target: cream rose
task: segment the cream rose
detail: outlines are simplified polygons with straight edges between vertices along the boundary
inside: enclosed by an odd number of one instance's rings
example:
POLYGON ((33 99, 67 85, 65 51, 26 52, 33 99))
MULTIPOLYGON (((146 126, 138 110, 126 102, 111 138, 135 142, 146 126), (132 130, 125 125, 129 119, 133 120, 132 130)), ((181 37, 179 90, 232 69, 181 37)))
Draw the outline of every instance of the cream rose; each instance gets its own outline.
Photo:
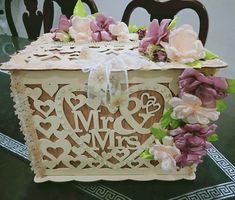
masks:
POLYGON ((75 41, 76 42, 84 42, 91 41, 92 39, 91 34, 92 32, 90 28, 90 23, 92 20, 92 18, 90 17, 82 17, 76 16, 72 18, 71 23, 72 21, 72 25, 69 29, 69 33, 71 36, 75 41))
POLYGON ((183 63, 187 63, 192 62, 196 60, 201 59, 205 57, 205 53, 204 48, 201 41, 199 40, 197 35, 194 31, 192 26, 186 24, 174 30, 172 30, 169 36, 169 43, 163 42, 161 42, 161 45, 165 48, 167 55, 167 57, 173 61, 183 63))
POLYGON ((176 170, 176 162, 175 160, 176 156, 180 155, 181 154, 179 149, 173 144, 173 137, 169 136, 167 136, 163 138, 163 144, 157 139, 155 140, 155 144, 149 149, 150 155, 151 153, 154 157, 154 159, 158 161, 162 170, 167 171, 172 171, 176 170))
POLYGON ((109 30, 112 35, 117 36, 117 40, 120 41, 128 41, 129 37, 129 32, 128 28, 126 24, 122 22, 117 22, 117 24, 110 24, 109 26, 109 30))
POLYGON ((202 103, 200 99, 196 96, 189 94, 185 93, 182 95, 182 99, 181 99, 177 97, 173 97, 169 102, 169 103, 173 108, 172 118, 177 119, 181 119, 188 123, 193 124, 197 124, 197 123, 205 125, 210 123, 210 121, 214 121, 218 120, 220 113, 221 112, 216 111, 216 108, 206 108, 202 107, 202 103))

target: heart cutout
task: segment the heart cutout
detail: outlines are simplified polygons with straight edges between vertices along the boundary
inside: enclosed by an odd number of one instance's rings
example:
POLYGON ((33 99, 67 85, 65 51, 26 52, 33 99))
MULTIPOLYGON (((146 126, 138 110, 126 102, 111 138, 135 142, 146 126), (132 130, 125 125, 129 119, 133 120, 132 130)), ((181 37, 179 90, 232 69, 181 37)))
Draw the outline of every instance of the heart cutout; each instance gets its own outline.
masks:
POLYGON ((41 139, 40 142, 40 146, 42 153, 43 156, 46 156, 52 160, 50 161, 47 160, 43 161, 45 166, 50 169, 52 169, 58 165, 61 161, 62 160, 66 161, 68 159, 66 159, 72 148, 70 143, 66 140, 62 140, 60 139, 54 142, 51 141, 47 139, 41 139))
POLYGON ((126 153, 121 152, 120 153, 116 153, 116 156, 120 157, 120 158, 126 155, 124 154, 126 153))
POLYGON ((137 162, 131 162, 131 166, 132 164, 135 168, 136 167, 141 163, 137 162))
POLYGON ((78 110, 83 106, 86 104, 86 97, 83 95, 79 95, 75 96, 73 93, 70 93, 70 95, 65 97, 66 102, 67 102, 71 109, 76 111, 77 110, 78 110), (72 94, 72 97, 71 95, 72 94))
POLYGON ((37 130, 47 137, 48 139, 52 136, 51 135, 58 132, 57 129, 58 129, 60 125, 60 121, 59 120, 56 116, 52 116, 48 117, 45 119, 38 115, 34 115, 33 118, 35 125, 36 130, 37 130))
POLYGON ((143 93, 141 97, 141 100, 143 104, 142 108, 146 109, 146 112, 149 113, 154 113, 160 110, 161 106, 159 102, 158 104, 156 97, 154 96, 152 96, 148 93, 143 93))
POLYGON ((50 147, 47 148, 48 153, 50 153, 52 155, 56 158, 57 158, 64 152, 63 148, 59 147, 56 148, 50 147))
POLYGON ((42 90, 40 88, 36 88, 32 89, 28 87, 27 87, 25 92, 26 94, 26 95, 35 100, 39 98, 42 94, 42 90))
POLYGON ((41 122, 40 125, 43 129, 47 130, 50 129, 51 125, 51 123, 47 122, 45 123, 41 122))
POLYGON ((53 101, 52 100, 48 100, 44 102, 40 100, 34 100, 34 105, 37 111, 38 111, 44 115, 46 117, 48 117, 52 112, 55 108, 55 105, 53 101))
POLYGON ((120 162, 126 159, 130 154, 130 150, 129 150, 125 148, 121 149, 114 149, 111 151, 111 155, 117 160, 120 162))
POLYGON ((50 108, 49 105, 41 105, 40 107, 43 111, 48 112, 50 108))
POLYGON ((80 100, 79 99, 71 98, 70 100, 73 105, 75 106, 80 103, 80 100))
POLYGON ((76 168, 82 163, 79 161, 70 161, 70 164, 74 166, 76 168))

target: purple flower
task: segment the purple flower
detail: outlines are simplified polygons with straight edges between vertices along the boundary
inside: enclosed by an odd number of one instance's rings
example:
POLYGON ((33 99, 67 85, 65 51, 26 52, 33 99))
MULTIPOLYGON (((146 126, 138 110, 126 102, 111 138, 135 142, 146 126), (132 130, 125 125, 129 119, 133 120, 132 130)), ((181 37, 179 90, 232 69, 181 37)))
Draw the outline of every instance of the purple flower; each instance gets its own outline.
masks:
POLYGON ((115 20, 111 17, 107 17, 101 13, 98 13, 96 17, 96 19, 91 22, 90 27, 92 31, 92 36, 93 40, 97 42, 102 41, 111 41, 113 39, 112 36, 112 35, 109 30, 109 25, 114 24, 116 24, 115 20))
POLYGON ((53 40, 58 41, 65 42, 69 42, 71 39, 69 34, 68 33, 69 29, 72 25, 71 21, 64 15, 60 15, 58 28, 55 28, 50 31, 53 33, 54 33, 53 38, 53 40))
POLYGON ((217 126, 216 124, 213 124, 209 126, 205 126, 198 124, 187 124, 183 126, 173 130, 169 130, 171 131, 169 132, 171 136, 176 137, 179 135, 185 134, 188 133, 193 133, 195 135, 205 138, 215 133, 217 126))
POLYGON ((198 164, 202 162, 201 157, 202 159, 202 156, 206 155, 207 151, 206 150, 211 147, 211 144, 204 139, 198 136, 196 136, 190 133, 186 133, 186 134, 179 135, 176 137, 175 138, 175 144, 178 149, 180 149, 181 153, 181 155, 178 155, 176 158, 177 165, 181 167, 188 166, 194 164, 198 164))
POLYGON ((228 85, 226 79, 221 77, 210 76, 206 77, 205 75, 201 73, 197 70, 190 68, 186 68, 182 74, 181 74, 179 82, 180 90, 180 95, 181 97, 183 93, 187 93, 195 95, 201 99, 203 107, 204 106, 210 108, 215 108, 216 102, 216 100, 222 99, 226 97, 225 89, 227 89, 228 85))
POLYGON ((152 61, 159 62, 165 62, 167 58, 167 56, 166 52, 159 50, 155 50, 153 53, 154 60, 152 61))
POLYGON ((166 19, 162 20, 160 24, 159 25, 159 21, 156 19, 154 19, 150 24, 147 29, 145 37, 140 41, 140 45, 139 50, 141 52, 145 52, 148 46, 152 44, 156 44, 156 45, 160 44, 160 41, 165 41, 165 43, 168 39, 169 32, 168 27, 169 24, 171 20, 170 19, 166 19))
POLYGON ((175 159, 178 166, 181 167, 189 166, 193 164, 199 164, 203 162, 201 158, 202 156, 197 155, 193 154, 186 153, 182 153, 181 155, 176 156, 176 158, 175 159))
POLYGON ((139 39, 140 40, 141 40, 145 37, 146 33, 146 29, 139 29, 137 32, 139 39))
POLYGON ((145 53, 149 58, 151 60, 155 62, 165 62, 167 58, 167 54, 166 53, 163 49, 161 45, 151 45, 153 44, 149 45, 145 53))
POLYGON ((72 26, 71 21, 65 16, 67 15, 60 15, 58 28, 52 29, 51 32, 60 32, 65 31, 63 32, 68 32, 70 27, 72 26))
POLYGON ((181 151, 181 155, 178 155, 176 158, 177 165, 181 167, 188 166, 194 164, 198 164, 202 162, 202 156, 206 155, 206 150, 211 147, 211 143, 210 143, 206 141, 207 136, 208 136, 214 133, 217 127, 215 124, 208 126, 204 126, 197 124, 187 124, 181 128, 178 128, 170 131, 170 135, 174 137, 175 145, 181 151))

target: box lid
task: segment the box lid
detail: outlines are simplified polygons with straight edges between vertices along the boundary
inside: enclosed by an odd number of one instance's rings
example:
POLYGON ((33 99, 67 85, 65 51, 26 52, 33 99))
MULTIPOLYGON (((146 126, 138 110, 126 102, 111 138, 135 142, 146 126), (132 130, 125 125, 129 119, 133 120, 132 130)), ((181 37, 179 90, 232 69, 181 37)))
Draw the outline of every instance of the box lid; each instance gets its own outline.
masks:
MULTIPOLYGON (((67 70, 82 70, 86 67, 83 65, 89 65, 93 63, 101 63, 107 60, 107 61, 118 56, 123 55, 128 59, 130 53, 132 57, 134 56, 135 63, 139 63, 139 59, 145 61, 138 69, 143 70, 157 70, 176 69, 180 69, 189 68, 185 64, 173 62, 159 62, 155 63, 142 56, 138 51, 139 41, 135 40, 131 40, 128 42, 121 42, 117 41, 107 42, 97 42, 83 43, 77 44, 73 42, 65 43, 57 42, 53 41, 50 34, 44 34, 43 36, 39 37, 37 41, 33 42, 29 45, 23 50, 16 54, 12 56, 9 62, 3 64, 1 67, 2 70, 67 70)), ((202 67, 215 68, 222 68, 228 65, 220 59, 215 59, 211 60, 202 61, 202 67)), ((133 70, 137 69, 133 63, 127 66, 127 70, 133 70)), ((112 70, 115 71, 121 70, 117 67, 118 68, 113 67, 112 70)), ((125 62, 128 63, 129 61, 125 62)))

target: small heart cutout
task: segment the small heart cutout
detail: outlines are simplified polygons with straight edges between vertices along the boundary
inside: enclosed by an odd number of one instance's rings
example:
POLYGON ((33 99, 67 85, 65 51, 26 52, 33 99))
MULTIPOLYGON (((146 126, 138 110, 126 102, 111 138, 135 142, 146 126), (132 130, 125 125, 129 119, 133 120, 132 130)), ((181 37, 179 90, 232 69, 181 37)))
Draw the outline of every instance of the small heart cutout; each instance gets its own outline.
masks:
POLYGON ((74 166, 76 168, 82 163, 79 161, 70 161, 70 164, 74 166))
POLYGON ((45 123, 41 122, 40 125, 43 129, 48 130, 51 128, 51 123, 47 122, 45 123))
POLYGON ((135 167, 139 165, 139 162, 131 162, 131 165, 135 166, 135 167))
POLYGON ((52 112, 55 108, 55 104, 52 100, 48 100, 44 102, 40 100, 34 100, 34 106, 36 109, 38 111, 44 115, 46 117, 48 117, 52 112))
POLYGON ((38 115, 34 115, 33 118, 35 125, 36 130, 40 132, 48 138, 50 138, 52 134, 54 134, 58 132, 57 129, 59 128, 60 124, 60 123, 59 119, 55 116, 50 116, 45 119, 38 115))
POLYGON ((40 107, 44 112, 48 112, 50 108, 48 105, 41 105, 40 107))
POLYGON ((76 96, 72 93, 71 92, 72 96, 67 96, 65 97, 66 101, 69 105, 72 110, 79 110, 80 108, 86 104, 86 97, 83 95, 78 95, 76 96))
POLYGON ((80 100, 79 99, 71 98, 71 100, 70 100, 73 105, 75 106, 80 103, 80 100))
POLYGON ((32 89, 28 87, 26 89, 26 95, 30 97, 35 100, 39 98, 42 94, 42 90, 40 88, 36 88, 32 89))
POLYGON ((130 150, 129 150, 125 148, 121 149, 113 149, 111 152, 111 153, 115 159, 116 159, 120 162, 126 159, 130 154, 130 150))
POLYGON ((50 147, 48 148, 47 149, 48 153, 49 153, 55 157, 56 158, 57 158, 64 152, 63 148, 58 147, 56 148, 50 147))

